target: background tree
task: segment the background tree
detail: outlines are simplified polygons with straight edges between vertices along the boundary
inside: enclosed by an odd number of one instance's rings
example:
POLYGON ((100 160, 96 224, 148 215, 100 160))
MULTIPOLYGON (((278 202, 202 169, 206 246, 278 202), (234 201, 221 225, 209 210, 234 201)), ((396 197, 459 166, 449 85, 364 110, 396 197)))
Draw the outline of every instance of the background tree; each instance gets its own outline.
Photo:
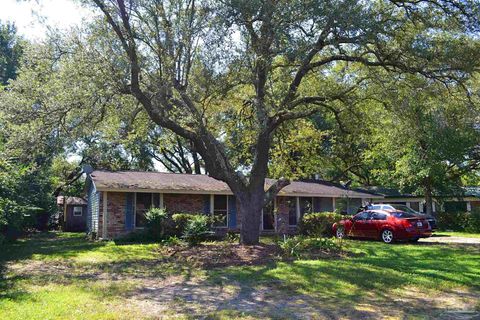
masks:
POLYGON ((23 40, 17 35, 17 30, 14 24, 10 23, 3 23, 0 20, 0 84, 6 85, 10 79, 15 79, 19 65, 20 58, 22 53, 22 44, 23 40))
POLYGON ((478 127, 478 119, 480 108, 478 92, 466 96, 463 88, 452 86, 448 88, 438 83, 433 83, 417 77, 406 77, 408 78, 382 82, 381 86, 384 99, 376 107, 369 105, 369 110, 375 110, 375 121, 371 126, 373 140, 369 158, 382 159, 387 166, 379 166, 373 171, 379 184, 394 186, 406 191, 425 196, 427 213, 432 213, 432 198, 436 196, 461 194, 461 177, 479 168, 480 162, 480 154, 478 148, 480 144, 480 131, 478 127))

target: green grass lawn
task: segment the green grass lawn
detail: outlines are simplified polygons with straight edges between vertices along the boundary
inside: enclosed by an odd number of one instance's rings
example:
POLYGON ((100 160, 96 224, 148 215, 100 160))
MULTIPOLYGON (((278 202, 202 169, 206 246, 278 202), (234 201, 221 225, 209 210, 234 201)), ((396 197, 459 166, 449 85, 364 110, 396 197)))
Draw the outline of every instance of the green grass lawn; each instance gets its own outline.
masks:
POLYGON ((375 318, 382 316, 394 318, 435 318, 450 309, 464 309, 470 311, 480 308, 480 247, 472 245, 404 244, 387 245, 372 241, 346 241, 345 246, 350 256, 340 259, 303 260, 291 262, 278 262, 265 265, 203 269, 192 265, 187 261, 181 264, 164 261, 157 244, 139 244, 117 245, 113 242, 89 242, 80 234, 51 233, 39 235, 7 245, 0 246, 0 319, 98 319, 177 318, 177 313, 188 319, 203 316, 214 319, 243 318, 291 318, 301 312, 308 317, 309 310, 318 317, 375 318))

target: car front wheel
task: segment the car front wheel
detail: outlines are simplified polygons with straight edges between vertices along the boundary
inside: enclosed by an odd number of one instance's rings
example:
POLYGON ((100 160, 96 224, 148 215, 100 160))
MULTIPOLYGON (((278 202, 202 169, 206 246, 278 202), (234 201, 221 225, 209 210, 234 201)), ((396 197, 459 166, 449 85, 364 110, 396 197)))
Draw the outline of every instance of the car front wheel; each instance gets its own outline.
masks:
POLYGON ((384 243, 388 243, 388 244, 393 242, 394 240, 394 236, 393 231, 389 230, 390 229, 386 229, 382 231, 381 238, 384 243))
POLYGON ((344 227, 338 227, 336 231, 336 237, 342 239, 340 238, 345 238, 345 231, 344 227))

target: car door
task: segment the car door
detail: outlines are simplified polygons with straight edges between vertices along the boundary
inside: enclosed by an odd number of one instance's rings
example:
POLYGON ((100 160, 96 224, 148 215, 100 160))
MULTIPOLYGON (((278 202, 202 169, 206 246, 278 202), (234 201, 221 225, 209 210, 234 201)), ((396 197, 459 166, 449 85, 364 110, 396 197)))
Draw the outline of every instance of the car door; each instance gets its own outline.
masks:
POLYGON ((371 214, 370 221, 371 221, 370 226, 369 237, 376 238, 380 237, 380 233, 383 229, 387 223, 387 215, 386 213, 378 212, 374 212, 371 214))
POLYGON ((352 225, 350 235, 356 237, 366 237, 368 232, 368 221, 371 214, 369 211, 364 211, 354 216, 352 220, 352 225))

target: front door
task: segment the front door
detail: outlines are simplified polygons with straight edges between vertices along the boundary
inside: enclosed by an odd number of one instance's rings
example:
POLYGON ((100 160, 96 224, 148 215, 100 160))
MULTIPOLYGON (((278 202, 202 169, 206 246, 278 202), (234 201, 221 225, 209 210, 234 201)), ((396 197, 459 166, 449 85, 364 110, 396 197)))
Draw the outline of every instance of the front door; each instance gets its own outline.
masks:
POLYGON ((385 213, 377 212, 373 212, 370 218, 370 226, 369 237, 376 238, 380 237, 380 234, 386 224, 387 220, 387 214, 385 213))

